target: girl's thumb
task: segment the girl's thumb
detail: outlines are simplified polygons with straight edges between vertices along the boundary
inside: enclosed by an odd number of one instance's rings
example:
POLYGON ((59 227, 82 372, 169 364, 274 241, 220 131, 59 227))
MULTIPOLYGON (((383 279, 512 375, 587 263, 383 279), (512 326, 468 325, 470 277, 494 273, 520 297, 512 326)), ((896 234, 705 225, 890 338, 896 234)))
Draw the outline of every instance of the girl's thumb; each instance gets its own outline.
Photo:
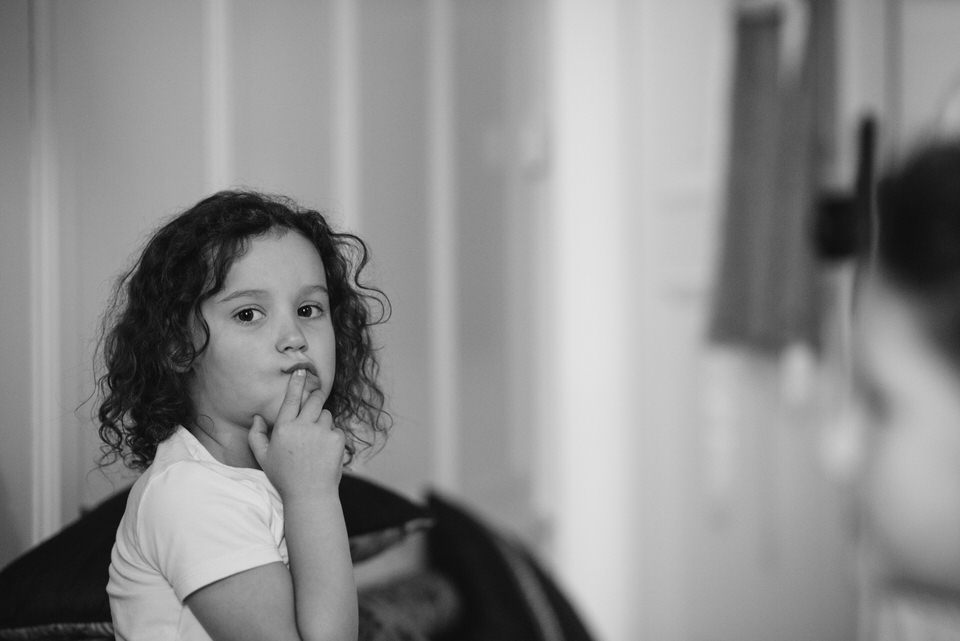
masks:
POLYGON ((251 450, 258 463, 262 465, 262 461, 269 445, 269 439, 267 433, 267 424, 261 416, 255 415, 252 425, 248 433, 248 442, 251 450))

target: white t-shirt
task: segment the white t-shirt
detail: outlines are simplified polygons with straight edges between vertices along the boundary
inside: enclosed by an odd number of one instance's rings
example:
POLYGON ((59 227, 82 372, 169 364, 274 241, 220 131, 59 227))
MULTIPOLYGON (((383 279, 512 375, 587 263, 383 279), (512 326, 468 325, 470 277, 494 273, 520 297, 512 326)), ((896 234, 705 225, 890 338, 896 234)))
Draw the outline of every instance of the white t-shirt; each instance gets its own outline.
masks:
POLYGON ((210 640, 183 600, 198 589, 239 572, 278 561, 289 563, 283 532, 283 512, 280 496, 261 470, 231 467, 217 461, 190 432, 181 427, 158 447, 154 461, 133 485, 113 548, 107 588, 116 638, 124 641, 163 640, 210 640))

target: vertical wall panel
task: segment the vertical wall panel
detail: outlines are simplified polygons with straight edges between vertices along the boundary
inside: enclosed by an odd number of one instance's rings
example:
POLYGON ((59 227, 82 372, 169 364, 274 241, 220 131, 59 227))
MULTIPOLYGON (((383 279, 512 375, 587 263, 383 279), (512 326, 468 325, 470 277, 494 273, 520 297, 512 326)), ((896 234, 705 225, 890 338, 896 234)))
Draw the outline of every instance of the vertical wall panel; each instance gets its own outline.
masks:
POLYGON ((555 554, 560 575, 597 635, 610 641, 630 639, 627 621, 635 606, 625 588, 632 572, 635 543, 627 529, 632 511, 630 473, 636 454, 627 445, 634 405, 644 400, 642 391, 626 391, 626 365, 639 355, 623 352, 634 329, 628 310, 627 249, 632 246, 626 237, 625 180, 622 144, 626 117, 621 90, 626 77, 621 36, 623 4, 615 0, 587 3, 568 0, 552 6, 551 104, 554 127, 555 170, 551 177, 552 224, 548 227, 553 295, 543 313, 556 326, 552 333, 555 368, 551 373, 553 414, 548 424, 557 441, 556 535, 555 554))
POLYGON ((30 209, 30 97, 29 13, 28 2, 0 2, 0 301, 0 406, 0 548, 0 568, 29 544, 31 536, 32 492, 31 436, 30 317, 31 296, 29 270, 29 218, 23 214, 30 209))
POLYGON ((506 18, 502 3, 456 3, 454 17, 455 107, 458 189, 456 220, 459 234, 457 304, 459 310, 461 427, 462 473, 465 492, 475 495, 490 491, 509 471, 504 446, 509 443, 507 414, 509 394, 505 355, 507 309, 505 291, 508 282, 506 230, 507 125, 505 60, 506 18))
MULTIPOLYGON (((56 4, 57 115, 60 181, 63 311, 62 338, 64 353, 64 400, 70 410, 80 405, 93 391, 92 354, 100 317, 113 280, 158 221, 201 197, 204 177, 202 115, 201 5, 186 0, 166 3, 96 1, 56 4)), ((114 489, 115 483, 93 469, 99 446, 87 403, 64 426, 64 453, 76 456, 65 460, 64 509, 76 512, 77 502, 88 505, 114 489)))
POLYGON ((432 0, 429 4, 428 102, 429 186, 429 236, 427 250, 430 258, 428 287, 431 306, 428 312, 431 320, 430 379, 432 414, 432 481, 441 491, 454 492, 459 490, 461 480, 459 374, 460 343, 458 333, 457 291, 459 246, 455 216, 457 187, 454 105, 454 54, 453 4, 448 0, 432 0))
POLYGON ((393 319, 376 333, 382 346, 383 376, 395 422, 394 432, 383 451, 368 463, 369 472, 405 491, 418 493, 426 483, 425 471, 431 470, 431 408, 428 388, 430 340, 428 253, 425 243, 429 237, 427 179, 427 68, 428 26, 427 3, 410 0, 371 0, 362 2, 358 15, 360 137, 359 178, 359 216, 373 255, 375 277, 393 303, 393 319))
POLYGON ((331 124, 334 86, 332 12, 329 2, 261 2, 245 0, 230 4, 231 102, 233 117, 234 183, 290 196, 303 203, 322 208, 339 207, 332 194, 332 139, 331 124))
POLYGON ((529 538, 535 537, 536 519, 531 508, 534 431, 534 379, 542 373, 536 360, 537 279, 535 269, 541 211, 537 209, 539 183, 537 154, 545 154, 544 114, 536 110, 545 98, 543 39, 537 39, 537 25, 546 20, 546 10, 533 2, 460 3, 454 3, 453 21, 454 109, 457 196, 455 213, 458 265, 456 296, 458 314, 459 388, 461 484, 464 497, 490 518, 529 538))
POLYGON ((55 66, 52 3, 43 1, 31 3, 31 81, 30 218, 31 359, 33 492, 32 527, 33 542, 54 534, 60 527, 62 503, 61 497, 62 473, 61 462, 62 388, 59 374, 62 370, 60 341, 61 301, 59 273, 61 256, 59 235, 60 215, 58 184, 57 148, 54 96, 55 66))

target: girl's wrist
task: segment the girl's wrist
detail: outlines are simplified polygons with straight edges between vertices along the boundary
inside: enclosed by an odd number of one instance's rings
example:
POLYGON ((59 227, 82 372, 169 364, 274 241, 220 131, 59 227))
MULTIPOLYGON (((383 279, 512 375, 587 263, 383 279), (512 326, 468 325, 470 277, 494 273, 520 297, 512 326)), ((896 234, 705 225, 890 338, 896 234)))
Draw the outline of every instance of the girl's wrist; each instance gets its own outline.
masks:
POLYGON ((301 508, 314 509, 326 507, 331 509, 335 508, 342 511, 338 490, 335 486, 332 491, 300 492, 281 496, 283 505, 285 511, 296 510, 301 508))

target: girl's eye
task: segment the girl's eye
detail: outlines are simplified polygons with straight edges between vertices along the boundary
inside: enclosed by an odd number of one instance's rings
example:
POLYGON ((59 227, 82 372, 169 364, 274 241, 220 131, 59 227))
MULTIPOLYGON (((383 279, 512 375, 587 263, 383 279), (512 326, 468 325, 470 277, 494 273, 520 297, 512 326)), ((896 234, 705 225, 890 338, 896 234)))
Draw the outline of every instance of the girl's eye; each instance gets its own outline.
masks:
POLYGON ((263 316, 262 312, 253 308, 246 308, 237 312, 234 316, 238 321, 245 324, 254 322, 263 316))
POLYGON ((298 316, 306 318, 312 318, 321 316, 324 311, 320 305, 314 304, 307 304, 309 305, 304 305, 298 308, 298 316))

